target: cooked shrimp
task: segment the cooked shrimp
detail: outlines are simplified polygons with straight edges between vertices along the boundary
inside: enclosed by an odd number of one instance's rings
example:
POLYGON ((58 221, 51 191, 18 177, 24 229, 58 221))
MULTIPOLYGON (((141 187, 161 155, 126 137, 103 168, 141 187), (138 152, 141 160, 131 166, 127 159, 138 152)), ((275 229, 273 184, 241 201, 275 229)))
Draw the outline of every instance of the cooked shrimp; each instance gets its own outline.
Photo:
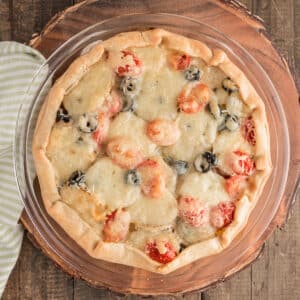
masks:
POLYGON ((148 123, 146 130, 147 136, 156 144, 162 146, 167 146, 172 145, 176 143, 180 136, 180 130, 175 122, 173 121, 162 119, 157 119, 148 123))
POLYGON ((129 230, 130 220, 130 216, 129 212, 123 209, 118 209, 114 211, 109 215, 107 215, 106 220, 103 231, 104 235, 104 240, 107 242, 119 242, 124 240, 129 230))
POLYGON ((105 113, 103 112, 99 112, 97 120, 98 120, 98 123, 97 128, 93 133, 93 138, 97 143, 100 146, 107 136, 109 128, 110 122, 109 116, 105 113))
POLYGON ((125 50, 121 52, 121 55, 118 67, 116 67, 115 71, 119 77, 128 76, 136 76, 140 74, 142 70, 142 64, 139 58, 136 57, 132 52, 125 50))
POLYGON ((124 137, 117 137, 112 140, 108 143, 106 151, 109 157, 117 164, 123 168, 129 169, 133 169, 143 161, 143 156, 139 148, 131 139, 124 137))
POLYGON ((147 196, 153 198, 160 198, 165 190, 166 186, 166 176, 162 166, 156 161, 152 159, 148 159, 145 161, 140 165, 139 165, 137 169, 141 176, 141 188, 143 193, 147 196))
POLYGON ((177 100, 179 109, 186 113, 195 113, 201 111, 209 101, 209 88, 204 84, 200 83, 196 85, 189 91, 187 87, 184 87, 177 100))
POLYGON ((172 53, 169 57, 169 62, 172 68, 176 70, 184 70, 189 67, 191 59, 192 58, 188 55, 183 53, 184 54, 176 53, 172 53))
POLYGON ((122 106, 122 101, 120 96, 118 92, 114 90, 112 90, 110 94, 105 100, 103 106, 103 111, 107 112, 107 114, 111 117, 112 117, 118 113, 121 110, 122 106))

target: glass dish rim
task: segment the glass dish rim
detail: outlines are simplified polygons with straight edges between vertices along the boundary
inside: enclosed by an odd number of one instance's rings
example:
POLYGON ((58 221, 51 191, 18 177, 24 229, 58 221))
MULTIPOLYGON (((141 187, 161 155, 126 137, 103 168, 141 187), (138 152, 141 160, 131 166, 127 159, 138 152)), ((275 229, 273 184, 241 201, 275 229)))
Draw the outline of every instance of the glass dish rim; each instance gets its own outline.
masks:
MULTIPOLYGON (((134 16, 153 16, 157 15, 162 16, 169 16, 188 20, 196 23, 199 25, 204 25, 224 36, 226 39, 230 39, 230 41, 235 43, 239 47, 241 48, 257 63, 265 74, 266 77, 269 78, 264 70, 261 66, 253 56, 239 44, 235 41, 231 39, 221 32, 217 30, 211 26, 202 22, 189 17, 181 16, 175 14, 161 13, 149 14, 139 13, 137 14, 132 14, 124 15, 104 20, 89 27, 78 33, 61 45, 51 54, 47 60, 39 69, 36 76, 38 76, 38 74, 43 67, 48 64, 50 60, 69 44, 73 41, 75 41, 77 37, 99 26, 112 20, 121 19, 125 17, 134 16)), ((281 111, 284 117, 285 129, 287 133, 288 133, 288 129, 284 111, 281 106, 281 111)), ((17 144, 15 140, 14 147, 14 155, 17 155, 17 144)), ((290 157, 290 142, 288 143, 288 157, 290 157)), ((71 47, 75 48, 82 43, 77 43, 71 47)), ((18 122, 19 120, 19 116, 21 113, 22 107, 21 107, 18 114, 18 122)), ((17 168, 15 165, 15 170, 16 178, 18 178, 17 173, 17 168)), ((288 168, 285 177, 285 182, 287 178, 288 168)), ((285 136, 289 140, 289 133, 285 136)), ((278 99, 280 99, 279 95, 276 93, 278 99)), ((274 214, 278 210, 274 209, 274 214)), ((270 218, 270 223, 273 218, 274 217, 270 218)), ((276 92, 274 85, 273 88, 276 92)), ((280 105, 281 105, 281 101, 279 101, 280 105)), ((22 194, 21 196, 22 200, 23 198, 22 194)), ((268 80, 272 83, 270 79, 268 80)))

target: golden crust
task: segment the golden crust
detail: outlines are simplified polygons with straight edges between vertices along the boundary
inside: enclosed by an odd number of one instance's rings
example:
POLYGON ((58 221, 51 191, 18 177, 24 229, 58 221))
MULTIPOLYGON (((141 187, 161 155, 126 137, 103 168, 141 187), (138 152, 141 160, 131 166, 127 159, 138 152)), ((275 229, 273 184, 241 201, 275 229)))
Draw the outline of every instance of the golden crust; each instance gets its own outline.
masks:
POLYGON ((205 44, 159 29, 149 31, 121 33, 116 36, 96 45, 87 53, 76 59, 64 74, 55 83, 51 89, 40 112, 36 127, 32 148, 36 169, 39 179, 43 199, 47 211, 74 240, 92 257, 136 267, 163 274, 171 272, 200 258, 220 252, 227 247, 237 234, 243 229, 269 175, 271 170, 269 135, 266 116, 263 103, 242 71, 236 67, 222 50, 217 49, 212 52, 205 44), (251 187, 246 191, 244 196, 237 202, 234 220, 218 237, 190 246, 183 251, 170 264, 162 265, 152 260, 141 251, 124 243, 104 243, 97 232, 81 218, 77 212, 62 202, 56 186, 54 169, 46 155, 46 149, 53 124, 55 123, 56 113, 64 97, 78 82, 92 65, 99 61, 106 50, 121 50, 131 47, 141 47, 162 44, 166 47, 202 58, 205 62, 213 66, 217 66, 238 84, 243 101, 253 110, 253 119, 259 131, 255 148, 255 152, 258 158, 256 166, 258 171, 251 182, 251 187))

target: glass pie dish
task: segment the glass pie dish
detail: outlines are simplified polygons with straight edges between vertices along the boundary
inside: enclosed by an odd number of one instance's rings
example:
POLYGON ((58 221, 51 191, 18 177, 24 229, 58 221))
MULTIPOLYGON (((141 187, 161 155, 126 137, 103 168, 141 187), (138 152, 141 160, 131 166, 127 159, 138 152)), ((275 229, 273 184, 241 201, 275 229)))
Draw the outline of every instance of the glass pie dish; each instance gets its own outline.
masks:
POLYGON ((27 214, 44 243, 67 265, 73 274, 97 286, 103 286, 120 291, 129 292, 133 290, 140 294, 148 294, 149 282, 155 286, 156 291, 164 294, 174 290, 172 282, 182 282, 179 292, 201 289, 214 282, 218 281, 237 270, 237 266, 244 255, 248 253, 250 248, 257 247, 258 242, 270 225, 278 209, 284 194, 290 163, 290 141, 286 117, 279 97, 270 79, 258 62, 244 49, 238 44, 206 24, 188 18, 167 14, 137 14, 117 17, 91 26, 70 39, 55 51, 41 67, 31 83, 18 116, 14 149, 15 161, 15 170, 20 192, 27 214), (212 48, 220 48, 226 52, 229 57, 245 74, 255 88, 265 104, 270 130, 273 171, 244 229, 228 248, 219 254, 200 259, 193 264, 193 269, 187 266, 167 275, 161 275, 152 273, 139 269, 97 260, 89 256, 70 238, 65 233, 46 212, 41 197, 33 163, 31 150, 33 133, 39 111, 51 84, 62 74, 73 60, 87 50, 94 42, 106 39, 120 32, 136 30, 145 30, 159 27, 195 39, 202 41, 212 48))

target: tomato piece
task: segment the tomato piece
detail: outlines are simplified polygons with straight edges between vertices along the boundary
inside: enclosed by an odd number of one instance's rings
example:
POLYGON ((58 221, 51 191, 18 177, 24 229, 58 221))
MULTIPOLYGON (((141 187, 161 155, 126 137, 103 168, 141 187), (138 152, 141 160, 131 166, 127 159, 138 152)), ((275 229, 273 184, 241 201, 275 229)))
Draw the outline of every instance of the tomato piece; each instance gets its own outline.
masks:
POLYGON ((255 146, 256 144, 256 138, 255 125, 253 120, 252 117, 248 117, 243 120, 241 128, 243 137, 250 145, 255 146))
POLYGON ((136 76, 140 74, 141 73, 142 63, 132 52, 125 50, 122 51, 121 60, 121 65, 116 68, 116 71, 117 75, 121 77, 126 76, 136 76))
POLYGON ((223 228, 230 224, 234 218, 235 206, 233 202, 220 202, 219 204, 211 209, 210 216, 210 221, 212 225, 213 226, 219 229, 223 228))
POLYGON ((110 222, 114 220, 117 212, 117 209, 115 210, 110 214, 106 216, 106 219, 105 224, 109 224, 110 222))
POLYGON ((209 100, 209 89, 207 85, 200 83, 195 86, 189 91, 188 91, 186 87, 184 88, 177 99, 178 105, 181 111, 189 114, 192 113, 196 113, 200 111, 205 107, 209 100))
POLYGON ((104 240, 107 242, 119 242, 124 240, 129 230, 130 220, 130 213, 122 209, 116 209, 110 214, 106 216, 106 219, 103 230, 104 236, 104 240))
POLYGON ((245 183, 245 177, 241 175, 234 175, 227 179, 226 180, 225 185, 225 189, 229 195, 229 196, 233 198, 237 198, 243 187, 245 183))
POLYGON ((170 57, 170 63, 173 69, 178 70, 184 70, 189 67, 191 59, 191 58, 189 55, 185 54, 172 54, 170 57))
POLYGON ((165 264, 171 262, 177 255, 177 254, 172 245, 168 242, 164 242, 161 248, 164 248, 164 250, 162 254, 157 245, 156 242, 149 242, 148 244, 147 242, 145 249, 145 253, 152 259, 160 263, 165 264))
POLYGON ((208 212, 207 207, 202 204, 200 200, 190 197, 184 196, 186 197, 181 197, 178 199, 178 203, 179 215, 184 222, 192 226, 197 227, 198 227, 208 222, 208 212))
POLYGON ((250 157, 250 155, 239 150, 237 150, 233 152, 234 157, 233 158, 232 166, 231 166, 234 173, 238 175, 249 176, 254 172, 255 168, 255 164, 254 160, 250 157))

